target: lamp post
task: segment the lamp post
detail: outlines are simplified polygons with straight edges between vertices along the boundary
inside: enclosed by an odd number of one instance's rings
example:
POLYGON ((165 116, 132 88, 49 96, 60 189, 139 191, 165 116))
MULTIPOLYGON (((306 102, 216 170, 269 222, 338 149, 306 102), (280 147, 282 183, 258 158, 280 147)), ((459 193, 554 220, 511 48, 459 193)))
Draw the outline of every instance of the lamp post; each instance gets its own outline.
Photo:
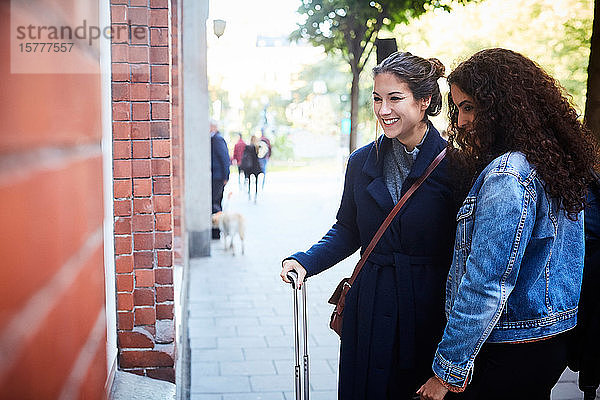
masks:
POLYGON ((221 19, 216 19, 214 20, 213 21, 213 31, 217 38, 220 38, 224 33, 226 25, 226 21, 221 19))

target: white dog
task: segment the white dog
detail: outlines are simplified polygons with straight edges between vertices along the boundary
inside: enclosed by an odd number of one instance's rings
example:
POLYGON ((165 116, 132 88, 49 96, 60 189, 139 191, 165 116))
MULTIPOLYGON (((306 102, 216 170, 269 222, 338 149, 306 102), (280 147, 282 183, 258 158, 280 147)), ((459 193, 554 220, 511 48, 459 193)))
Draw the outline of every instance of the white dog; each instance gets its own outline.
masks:
POLYGON ((217 227, 220 229, 221 235, 224 240, 224 248, 227 252, 230 248, 233 256, 235 254, 235 248, 233 242, 236 235, 240 238, 241 246, 241 253, 244 254, 245 219, 242 214, 235 212, 229 212, 225 211, 223 212, 218 212, 212 215, 212 223, 213 227, 217 227))

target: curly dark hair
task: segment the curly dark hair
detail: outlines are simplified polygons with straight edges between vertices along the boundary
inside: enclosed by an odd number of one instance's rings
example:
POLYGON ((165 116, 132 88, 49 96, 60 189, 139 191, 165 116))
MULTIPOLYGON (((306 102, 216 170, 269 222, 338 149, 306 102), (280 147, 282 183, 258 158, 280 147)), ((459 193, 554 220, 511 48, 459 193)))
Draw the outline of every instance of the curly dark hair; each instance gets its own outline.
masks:
POLYGON ((475 119, 467 129, 458 126, 458 110, 449 93, 449 144, 451 157, 463 175, 463 182, 471 183, 489 162, 507 151, 521 151, 535 168, 550 196, 561 200, 561 206, 572 220, 584 208, 587 186, 592 180, 593 169, 597 161, 597 148, 589 130, 582 124, 564 89, 536 63, 522 55, 513 51, 499 48, 481 50, 459 65, 448 77, 449 86, 456 85, 465 93, 473 98, 475 105, 475 119))

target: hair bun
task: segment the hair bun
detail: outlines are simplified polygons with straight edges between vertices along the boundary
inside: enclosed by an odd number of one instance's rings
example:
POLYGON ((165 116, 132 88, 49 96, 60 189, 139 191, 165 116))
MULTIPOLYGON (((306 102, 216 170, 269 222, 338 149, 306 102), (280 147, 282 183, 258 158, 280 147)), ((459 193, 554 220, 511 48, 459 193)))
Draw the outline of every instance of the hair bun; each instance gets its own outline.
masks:
POLYGON ((443 64, 439 59, 435 58, 429 58, 428 60, 432 65, 433 68, 435 72, 438 77, 444 77, 445 75, 445 68, 443 64))

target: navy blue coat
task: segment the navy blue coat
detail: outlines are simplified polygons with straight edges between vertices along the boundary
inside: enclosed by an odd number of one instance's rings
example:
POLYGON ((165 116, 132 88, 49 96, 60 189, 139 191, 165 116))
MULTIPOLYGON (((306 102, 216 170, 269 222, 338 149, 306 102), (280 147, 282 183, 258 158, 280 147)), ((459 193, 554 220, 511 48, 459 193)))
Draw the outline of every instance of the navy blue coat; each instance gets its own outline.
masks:
MULTIPOLYGON (((455 230, 456 208, 445 159, 407 202, 382 237, 347 295, 341 341, 338 397, 342 400, 365 399, 409 398, 432 375, 431 366, 436 347, 445 326, 444 304, 446 279, 451 261, 455 230)), ((383 176, 383 155, 391 146, 391 140, 382 136, 378 141, 378 151, 373 143, 354 151, 349 158, 343 194, 336 222, 326 235, 306 252, 300 252, 291 256, 307 269, 308 276, 314 275, 336 264, 360 248, 362 253, 379 227, 394 205, 383 176)), ((431 124, 431 129, 402 188, 402 194, 408 189, 447 144, 431 124)))
POLYGON ((230 166, 230 161, 228 149, 226 142, 219 132, 211 136, 211 166, 212 180, 224 181, 229 180, 230 166))

